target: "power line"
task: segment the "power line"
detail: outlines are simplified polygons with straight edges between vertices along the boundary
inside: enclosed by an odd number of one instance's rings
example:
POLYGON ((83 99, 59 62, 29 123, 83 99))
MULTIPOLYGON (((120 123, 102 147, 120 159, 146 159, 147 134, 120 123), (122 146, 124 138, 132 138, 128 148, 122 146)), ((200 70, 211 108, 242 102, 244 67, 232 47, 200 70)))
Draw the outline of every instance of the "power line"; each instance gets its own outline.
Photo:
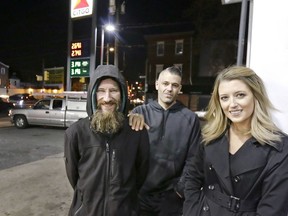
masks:
POLYGON ((152 24, 154 23, 146 24, 148 23, 144 24, 140 23, 136 25, 129 25, 125 24, 127 25, 122 24, 120 25, 121 29, 139 29, 155 27, 161 27, 183 25, 192 24, 192 22, 188 21, 186 22, 181 22, 165 23, 156 23, 152 24))

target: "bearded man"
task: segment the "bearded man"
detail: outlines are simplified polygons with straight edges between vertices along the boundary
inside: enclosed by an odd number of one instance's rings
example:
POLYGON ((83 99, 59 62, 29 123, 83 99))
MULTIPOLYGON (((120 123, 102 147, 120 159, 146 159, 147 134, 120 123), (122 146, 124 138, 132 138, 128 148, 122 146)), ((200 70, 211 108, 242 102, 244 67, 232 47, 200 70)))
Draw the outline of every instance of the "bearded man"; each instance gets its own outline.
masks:
POLYGON ((127 88, 126 83, 124 78, 116 67, 112 65, 100 65, 90 76, 90 80, 87 97, 87 112, 89 117, 78 121, 68 128, 65 132, 64 152, 66 172, 69 181, 74 190, 74 197, 70 208, 69 215, 86 216, 93 216, 97 215, 106 216, 139 216, 138 193, 146 177, 149 164, 149 141, 146 129, 139 131, 132 130, 126 117, 127 88))

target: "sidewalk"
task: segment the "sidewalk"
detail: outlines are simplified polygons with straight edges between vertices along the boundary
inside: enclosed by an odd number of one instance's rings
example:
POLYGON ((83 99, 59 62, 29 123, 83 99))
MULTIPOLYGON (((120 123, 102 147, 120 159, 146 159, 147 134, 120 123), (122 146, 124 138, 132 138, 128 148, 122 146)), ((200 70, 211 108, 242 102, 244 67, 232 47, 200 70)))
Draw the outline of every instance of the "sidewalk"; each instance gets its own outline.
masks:
POLYGON ((10 117, 8 115, 8 113, 4 112, 0 112, 0 118, 6 117, 10 117))
POLYGON ((10 120, 10 117, 6 117, 5 115, 5 117, 1 117, 1 114, 0 117, 0 127, 9 127, 13 125, 10 120))
POLYGON ((66 176, 63 157, 63 153, 61 154, 53 155, 41 160, 15 167, 3 170, 0 171, 0 216, 67 216, 69 207, 72 199, 73 192, 66 176))
POLYGON ((8 127, 12 125, 10 121, 10 117, 9 117, 7 112, 2 112, 4 111, 0 112, 0 126, 4 127, 8 127))

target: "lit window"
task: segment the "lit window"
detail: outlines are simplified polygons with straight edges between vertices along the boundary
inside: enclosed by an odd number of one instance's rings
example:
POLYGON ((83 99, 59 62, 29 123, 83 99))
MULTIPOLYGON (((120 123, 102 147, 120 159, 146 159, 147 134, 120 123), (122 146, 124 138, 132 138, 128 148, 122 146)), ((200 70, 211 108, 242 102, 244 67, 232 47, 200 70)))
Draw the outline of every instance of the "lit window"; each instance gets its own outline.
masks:
POLYGON ((165 48, 164 44, 165 46, 164 41, 160 41, 162 42, 157 42, 157 56, 164 56, 164 49, 165 48))
POLYGON ((182 55, 183 53, 183 39, 181 40, 176 40, 175 43, 175 54, 178 55, 182 55))

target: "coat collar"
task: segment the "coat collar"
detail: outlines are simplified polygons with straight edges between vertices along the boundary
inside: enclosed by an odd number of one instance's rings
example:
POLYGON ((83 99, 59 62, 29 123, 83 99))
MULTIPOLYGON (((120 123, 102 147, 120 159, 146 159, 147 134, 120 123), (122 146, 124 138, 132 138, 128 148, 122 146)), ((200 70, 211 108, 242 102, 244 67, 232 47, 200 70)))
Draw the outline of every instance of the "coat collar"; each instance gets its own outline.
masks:
POLYGON ((211 164, 221 182, 226 186, 227 191, 233 194, 231 179, 236 176, 250 171, 259 167, 264 166, 267 161, 267 156, 272 148, 268 145, 260 145, 253 137, 247 140, 243 146, 235 153, 233 160, 233 166, 230 166, 229 143, 227 136, 224 134, 220 138, 209 144, 205 148, 207 162, 211 164))

